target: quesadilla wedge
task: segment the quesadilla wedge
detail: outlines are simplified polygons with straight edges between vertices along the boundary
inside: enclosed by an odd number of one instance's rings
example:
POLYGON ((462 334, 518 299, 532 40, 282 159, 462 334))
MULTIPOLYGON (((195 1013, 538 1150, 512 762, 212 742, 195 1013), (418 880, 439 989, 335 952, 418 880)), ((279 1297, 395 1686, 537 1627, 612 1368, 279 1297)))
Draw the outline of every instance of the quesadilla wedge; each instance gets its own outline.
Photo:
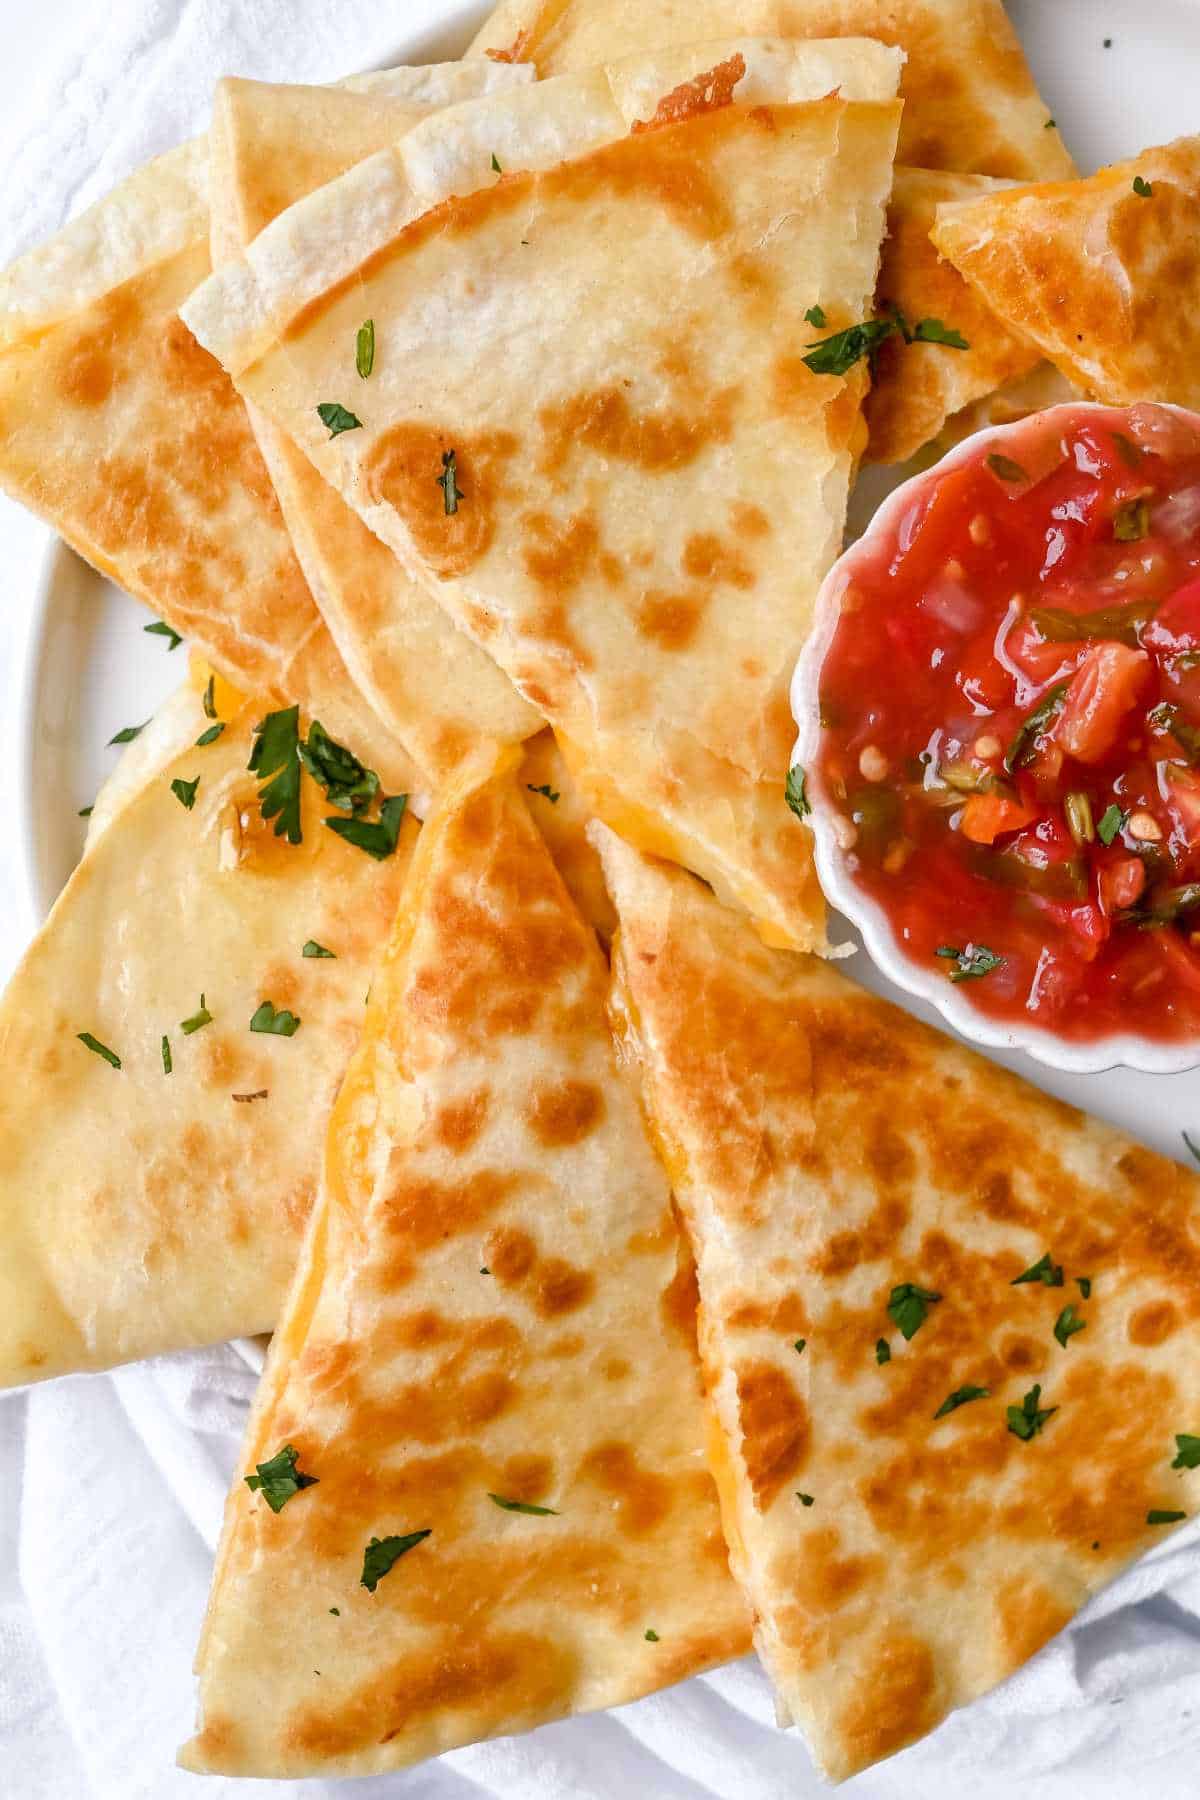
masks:
MULTIPOLYGON (((436 785, 480 737, 514 743, 538 730, 542 721, 486 654, 468 638, 271 421, 251 406, 251 421, 301 567, 354 681, 436 785)), ((430 109, 386 95, 231 80, 219 82, 210 132, 213 260, 217 266, 235 256, 285 208, 397 139, 430 109)), ((367 397, 375 352, 373 322, 364 321, 356 372, 367 397)))
POLYGON ((502 0, 469 49, 468 56, 534 63, 542 78, 598 65, 616 58, 706 38, 759 35, 786 38, 865 37, 899 47, 907 56, 900 89, 905 103, 898 156, 901 163, 1029 180, 1063 178, 1073 173, 1073 164, 1040 96, 1002 0, 714 0, 550 0, 502 0))
POLYGON ((1113 405, 1143 400, 1200 406, 1200 327, 1189 299, 1200 263, 1200 137, 1187 137, 1110 167, 1087 179, 1019 187, 974 200, 939 207, 932 235, 935 245, 1006 324, 1022 333, 1082 392, 1113 405))
MULTIPOLYGON (((103 825, 8 985, 0 1009, 0 1053, 6 1071, 0 1103, 0 1385, 10 1385, 270 1328, 291 1276, 318 1180, 324 1120, 358 1036, 377 954, 386 940, 416 828, 406 820, 394 854, 379 862, 323 827, 331 806, 306 776, 300 792, 302 843, 279 840, 259 812, 259 779, 246 769, 261 705, 210 723, 197 697, 191 707, 215 739, 150 765, 138 793, 119 792, 103 809, 103 825)), ((189 708, 172 707, 170 729, 180 730, 189 708)))
POLYGON ((614 961, 617 1018, 643 1072, 646 1101, 698 1258, 701 1353, 725 1448, 716 1463, 732 1563, 756 1614, 756 1643, 776 1688, 782 1719, 799 1724, 826 1773, 841 1780, 930 1731, 950 1710, 985 1692, 1023 1663, 1113 1574, 1200 1505, 1200 1180, 850 984, 818 960, 770 952, 695 880, 602 835, 601 847, 619 918, 614 961))
POLYGON ((706 1463, 690 1265, 629 1079, 618 1069, 606 1019, 606 964, 558 878, 510 773, 479 766, 461 771, 422 830, 396 929, 330 1129, 322 1193, 249 1427, 243 1466, 231 1492, 198 1664, 203 1724, 180 1758, 194 1771, 293 1777, 385 1772, 469 1741, 631 1699, 744 1650, 749 1619, 728 1571, 715 1490, 706 1463), (275 1512, 247 1479, 271 1463, 314 1481, 275 1512), (264 1633, 265 1618, 286 1619, 286 1631, 264 1633))
POLYGON ((788 813, 783 788, 793 732, 786 688, 819 581, 840 547, 849 474, 861 442, 862 362, 843 375, 812 372, 797 352, 795 322, 817 305, 834 333, 860 319, 872 296, 896 123, 897 54, 875 44, 744 41, 671 51, 447 110, 276 219, 251 245, 244 264, 219 271, 183 308, 187 323, 233 374, 244 394, 283 427, 550 721, 589 806, 651 847, 694 865, 783 943, 822 945, 824 916, 805 827, 788 813), (352 358, 362 318, 373 318, 379 361, 360 398, 352 358), (362 423, 331 437, 318 411, 350 396, 362 423))

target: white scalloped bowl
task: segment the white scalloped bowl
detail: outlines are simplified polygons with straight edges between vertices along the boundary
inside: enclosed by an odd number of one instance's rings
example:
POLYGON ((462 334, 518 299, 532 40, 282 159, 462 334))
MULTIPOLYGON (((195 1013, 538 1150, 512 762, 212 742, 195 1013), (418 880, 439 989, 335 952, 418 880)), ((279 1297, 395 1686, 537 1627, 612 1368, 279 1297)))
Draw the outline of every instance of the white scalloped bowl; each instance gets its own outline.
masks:
MULTIPOLYGON (((1155 1074, 1179 1073, 1200 1066, 1200 1041, 1165 1043, 1132 1032, 1085 1041, 1065 1040, 1039 1024, 1000 1023, 979 1012, 965 995, 941 973, 913 960, 898 941, 886 913, 857 883, 834 833, 835 809, 822 789, 816 763, 821 734, 818 698, 821 671, 840 617, 842 596, 858 565, 880 536, 891 531, 915 500, 950 470, 978 455, 983 444, 999 447, 1021 437, 1035 421, 1084 414, 1104 415, 1123 410, 1082 401, 1065 403, 1006 425, 987 427, 970 435, 929 469, 910 478, 887 496, 860 539, 843 553, 823 583, 816 604, 813 629, 795 668, 790 701, 798 733, 792 760, 808 770, 806 792, 810 805, 818 877, 827 900, 857 928, 876 967, 900 989, 930 1003, 960 1035, 988 1048, 1024 1051, 1046 1066, 1072 1073, 1094 1073, 1121 1066, 1155 1074)), ((1200 432, 1200 414, 1173 405, 1167 409, 1191 420, 1200 432)))

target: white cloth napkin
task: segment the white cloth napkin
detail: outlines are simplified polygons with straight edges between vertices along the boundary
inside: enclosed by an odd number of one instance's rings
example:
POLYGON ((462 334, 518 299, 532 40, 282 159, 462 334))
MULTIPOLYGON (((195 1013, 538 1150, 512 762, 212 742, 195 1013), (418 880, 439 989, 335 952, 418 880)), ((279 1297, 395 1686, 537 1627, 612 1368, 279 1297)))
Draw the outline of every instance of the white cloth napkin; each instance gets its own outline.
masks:
MULTIPOLYGON (((0 1397, 0 1796, 17 1800, 167 1800, 186 1795, 245 1800, 296 1792, 290 1784, 213 1780, 204 1785, 173 1768, 174 1751, 193 1726, 192 1662, 226 1490, 256 1378, 253 1347, 228 1346, 0 1397)), ((7 75, 0 125, 0 263, 49 233, 146 158, 205 126, 213 80, 221 73, 320 81, 367 66, 455 54, 483 8, 455 0, 58 0, 52 9, 0 0, 0 63, 7 75)), ((863 1800, 1014 1800, 1133 1796, 1153 1781, 1157 1800, 1194 1800, 1200 1720, 1200 1552, 1192 1529, 1166 1544, 1107 1592, 1059 1640, 995 1695, 952 1719, 928 1741, 847 1787, 863 1800)), ((776 1731, 769 1690, 752 1659, 621 1710, 455 1753, 402 1777, 303 1786, 310 1800, 480 1800, 609 1800, 626 1795, 666 1800, 798 1800, 824 1791, 796 1734, 776 1731)), ((0 976, 30 930, 4 811, 0 811, 0 976)), ((40 533, 5 504, 0 507, 0 567, 11 573, 38 553, 40 533)), ((13 680, 12 639, 0 636, 4 675, 13 680)))

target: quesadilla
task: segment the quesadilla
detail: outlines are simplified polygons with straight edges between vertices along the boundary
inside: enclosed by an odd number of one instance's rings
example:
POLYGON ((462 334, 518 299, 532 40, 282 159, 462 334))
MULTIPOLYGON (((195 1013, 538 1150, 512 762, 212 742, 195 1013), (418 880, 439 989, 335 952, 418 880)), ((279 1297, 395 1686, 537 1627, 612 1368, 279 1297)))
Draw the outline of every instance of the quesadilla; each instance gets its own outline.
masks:
POLYGON ((1200 406, 1200 329, 1191 306, 1168 297, 1189 294, 1200 266, 1200 137, 1188 137, 1103 170, 1088 179, 1027 186, 939 208, 932 236, 936 246, 1004 322, 1038 348, 1074 385, 1096 399, 1116 405, 1145 399, 1200 406))
POLYGON ((1035 368, 1041 357, 1026 339, 1005 327, 954 269, 940 258, 928 236, 940 203, 967 200, 1004 191, 1007 185, 979 176, 897 167, 888 212, 888 228, 878 282, 876 308, 881 315, 899 312, 908 331, 896 331, 878 346, 866 407, 869 436, 866 461, 884 463, 905 462, 940 430, 947 416, 1035 368))
POLYGON ((762 35, 784 38, 865 37, 899 47, 908 57, 900 85, 904 108, 898 157, 902 163, 1027 180, 1065 178, 1073 173, 1073 164, 1040 96, 1002 0, 810 0, 659 0, 652 6, 641 0, 503 0, 471 45, 468 56, 534 63, 542 78, 598 65, 616 58, 710 37, 762 35))
POLYGON ((198 1662, 202 1725, 180 1760, 194 1771, 286 1777, 380 1773, 474 1740, 631 1699, 746 1649, 749 1619, 729 1574, 714 1485, 706 1464, 690 1262, 677 1232, 667 1183, 646 1138, 636 1093, 617 1065, 606 1019, 606 964, 542 847, 511 773, 467 767, 423 828, 394 936, 332 1121, 321 1197, 250 1423, 242 1468, 232 1490, 198 1662))
MULTIPOLYGON (((304 575, 356 684, 436 785, 479 738, 516 742, 540 728, 541 720, 486 654, 465 635, 272 422, 252 406, 251 421, 304 575)), ((287 206, 393 142, 430 109, 384 95, 226 79, 218 85, 211 132, 213 257, 216 266, 236 255, 287 206)), ((373 329, 367 325, 356 374, 369 383, 375 354, 373 329)))
POLYGON ((121 787, 102 808, 103 823, 0 1001, 0 1054, 6 1071, 0 1103, 0 1385, 10 1385, 270 1328, 291 1276, 318 1180, 324 1120, 358 1036, 377 954, 386 940, 416 828, 405 820, 393 855, 378 861, 321 824, 332 808, 306 776, 298 795, 303 842, 286 843, 260 815, 257 777, 246 770, 261 705, 211 722, 197 697, 173 706, 169 728, 176 733, 197 716, 210 740, 147 766, 139 792, 121 787))
MULTIPOLYGON (((162 156, 0 276, 0 487, 46 519, 80 554, 195 643, 210 662, 245 691, 282 701, 298 700, 334 732, 346 732, 393 787, 412 787, 418 776, 405 749, 354 694, 300 571, 242 404, 217 362, 202 351, 177 317, 177 306, 209 271, 207 143, 198 139, 162 156)), ((512 69, 486 75, 450 67, 449 94, 520 85, 528 76, 512 69)), ((369 84, 404 93, 437 87, 436 71, 395 71, 364 79, 369 84)))
POLYGON ((445 111, 282 215, 251 244, 244 263, 218 272, 183 308, 188 324, 234 375, 242 392, 282 427, 549 720, 590 807, 652 848, 688 861, 783 943, 824 944, 823 912, 806 827, 788 813, 783 791, 793 730, 786 689, 819 582, 840 547, 849 474, 862 441, 863 363, 842 374, 813 372, 797 350, 795 322, 818 306, 832 334, 861 319, 872 295, 896 126, 897 54, 876 44, 743 41, 657 54, 445 111), (365 317, 374 321, 377 369, 365 387, 354 374, 355 335, 365 317), (333 435, 320 414, 354 400, 356 424, 333 435))
POLYGON ((756 1614, 756 1644, 775 1685, 782 1720, 801 1724, 818 1763, 839 1780, 910 1743, 1019 1667, 1118 1569, 1200 1507, 1200 1180, 850 984, 818 960, 770 952, 695 880, 602 834, 601 848, 619 917, 614 963, 617 1010, 698 1261, 701 1353, 724 1444, 716 1466, 732 1563, 756 1614))

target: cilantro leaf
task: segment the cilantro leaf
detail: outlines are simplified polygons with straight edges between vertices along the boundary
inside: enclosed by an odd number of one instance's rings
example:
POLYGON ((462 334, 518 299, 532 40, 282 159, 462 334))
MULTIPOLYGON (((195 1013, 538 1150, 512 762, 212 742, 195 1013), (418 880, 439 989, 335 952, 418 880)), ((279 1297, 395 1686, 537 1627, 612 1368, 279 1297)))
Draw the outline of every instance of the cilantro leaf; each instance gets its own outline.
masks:
POLYGON ((191 1035, 211 1022, 213 1016, 207 1008, 204 993, 200 998, 200 1006, 196 1013, 187 1019, 180 1022, 180 1028, 185 1035, 191 1035))
POLYGON ((173 651, 181 644, 183 640, 181 635, 165 622, 157 620, 144 626, 143 630, 145 634, 162 636, 170 640, 168 644, 168 650, 173 651))
POLYGON ((328 801, 346 813, 356 813, 367 808, 379 790, 379 777, 374 771, 365 767, 353 753, 330 737, 318 720, 312 720, 306 740, 297 744, 300 761, 313 779, 324 788, 328 801))
POLYGON ((91 816, 94 809, 94 805, 88 805, 78 810, 78 817, 83 818, 87 818, 91 816))
POLYGON ((807 1344, 807 1340, 803 1338, 798 1338, 794 1343, 794 1349, 798 1355, 803 1354, 807 1344))
POLYGON ((1054 1263, 1051 1255, 1048 1251, 1037 1261, 1012 1281, 1011 1286, 1039 1282, 1048 1287, 1061 1287, 1063 1283, 1063 1267, 1054 1263))
POLYGON ((243 1478, 250 1491, 261 1491, 272 1511, 278 1514, 286 1503, 303 1489, 318 1484, 318 1478, 302 1473, 296 1468, 299 1453, 289 1443, 267 1461, 256 1465, 257 1473, 243 1478))
POLYGON ((1182 1131, 1181 1135, 1187 1148, 1195 1160, 1200 1164, 1200 1146, 1189 1135, 1187 1131, 1182 1131))
POLYGON ((1151 1509, 1146 1516, 1146 1525, 1160 1525, 1173 1524, 1185 1520, 1188 1516, 1185 1511, 1179 1510, 1151 1509))
POLYGON ((226 727, 224 722, 218 722, 205 729, 195 742, 195 747, 205 747, 214 742, 221 736, 226 727))
POLYGON ((488 1496, 497 1507, 507 1511, 538 1516, 559 1516, 557 1510, 527 1502, 511 1499, 489 1491, 488 1496))
POLYGON ((457 513, 459 500, 467 497, 458 486, 458 477, 456 451, 452 448, 442 454, 443 473, 436 478, 436 484, 442 488, 444 499, 444 511, 447 516, 457 513))
POLYGON ((1086 1300, 1090 1298, 1092 1289, 1092 1281, 1090 1277, 1076 1277, 1076 1283, 1080 1290, 1082 1298, 1086 1300))
POLYGON ((169 1037, 164 1033, 161 1039, 161 1057, 164 1074, 170 1075, 173 1070, 173 1063, 169 1037))
POLYGON ((804 314, 805 322, 820 330, 825 328, 827 323, 827 317, 822 307, 818 304, 813 304, 804 314))
POLYGON ((316 941, 309 938, 303 945, 301 955, 307 959, 317 958, 324 959, 336 959, 336 954, 316 941))
POLYGON ((1110 846, 1127 821, 1128 813, 1123 811, 1116 803, 1109 803, 1097 826, 1097 834, 1100 840, 1106 847, 1110 846))
POLYGON ((1135 175, 1132 182, 1132 191, 1140 197, 1150 197, 1153 193, 1153 187, 1151 183, 1139 175, 1135 175))
POLYGON ((1124 502, 1118 506, 1113 516, 1113 536, 1115 540, 1123 542, 1141 541, 1150 533, 1149 502, 1144 496, 1124 502))
POLYGON ((938 318, 928 317, 917 322, 912 333, 914 341, 936 343, 959 350, 967 350, 970 346, 968 341, 956 329, 946 326, 944 322, 938 318))
POLYGON ((544 797, 552 804, 557 804, 561 796, 561 792, 555 790, 548 784, 536 785, 526 784, 527 790, 544 797))
POLYGON ((864 357, 873 359, 881 343, 899 329, 896 318, 873 318, 851 326, 813 345, 801 360, 815 374, 844 375, 864 357))
POLYGON ((373 369, 375 353, 375 328, 373 319, 367 319, 358 329, 356 336, 356 349, 355 353, 356 369, 360 378, 365 379, 371 375, 373 369))
POLYGON ((985 1387, 967 1385, 951 1392, 941 1404, 933 1416, 936 1420, 948 1415, 963 1405, 984 1398, 990 1397, 990 1390, 985 1387))
POLYGON ((276 1009, 270 999, 265 999, 260 1004, 251 1018, 249 1029, 253 1032, 288 1037, 294 1036, 302 1021, 300 1017, 285 1009, 276 1009))
POLYGON ((1186 1470, 1200 1468, 1200 1436, 1184 1433, 1174 1435, 1178 1453, 1170 1465, 1173 1469, 1186 1470))
POLYGON ((347 842, 365 851, 377 860, 383 860, 394 853, 398 841, 401 822, 406 808, 407 795, 400 795, 383 799, 379 820, 370 822, 359 818, 327 818, 323 823, 347 842))
POLYGON ((214 720, 217 716, 215 702, 215 675, 210 675, 204 691, 202 702, 205 716, 214 720))
POLYGON ((1035 749, 1037 738, 1045 732, 1062 708, 1070 682, 1069 677, 1053 685, 1038 704, 1021 723, 1005 756, 1004 765, 1007 772, 1012 773, 1015 768, 1026 761, 1035 749))
POLYGON ((431 1527, 399 1536, 389 1536, 382 1539, 372 1537, 364 1553, 364 1561, 360 1584, 373 1593, 378 1583, 392 1568, 399 1559, 431 1534, 431 1527))
POLYGON ((806 793, 806 772, 798 763, 790 767, 787 774, 785 788, 785 800, 790 810, 800 819, 811 813, 812 808, 806 793))
POLYGON ((1009 484, 1021 483, 1028 480, 1028 475, 1024 468, 1014 460, 997 451, 986 456, 986 465, 1002 481, 1009 484))
POLYGON ((1062 1347, 1066 1348, 1071 1337, 1086 1328, 1086 1321, 1078 1316, 1074 1303, 1069 1303, 1060 1313, 1053 1328, 1055 1337, 1062 1347))
POLYGON ((658 1632, 649 1627, 644 1634, 644 1640, 648 1642, 655 1643, 660 1641, 658 1632))
POLYGON ((491 156, 491 169, 499 175, 503 172, 500 164, 494 151, 491 156))
POLYGON ((136 739, 144 729, 149 720, 139 725, 122 728, 109 740, 109 747, 128 744, 136 739))
POLYGON ((906 1340, 910 1341, 926 1320, 929 1305, 941 1301, 941 1293, 925 1289, 916 1284, 906 1282, 893 1287, 887 1305, 889 1315, 906 1340))
POLYGON ((330 439, 344 432, 362 427, 362 422, 354 413, 338 403, 325 402, 318 405, 316 409, 321 421, 328 428, 330 439))
POLYGON ((172 779, 170 786, 172 792, 186 810, 192 811, 201 777, 197 777, 190 781, 179 778, 172 779))
POLYGON ((796 1496, 805 1508, 810 1508, 814 1503, 814 1496, 803 1492, 797 1491, 796 1496))
POLYGON ((298 730, 299 707, 295 705, 267 715, 254 729, 254 742, 247 768, 265 780, 259 791, 260 812, 265 821, 275 820, 274 835, 285 836, 291 844, 299 844, 302 840, 300 801, 301 771, 298 730))
POLYGON ((937 957, 955 961, 956 966, 948 972, 950 981, 956 984, 985 976, 1003 963, 1005 958, 984 945, 969 943, 965 948, 947 945, 939 946, 934 953, 937 957))
POLYGON ((1042 1431, 1047 1420, 1059 1409, 1055 1407, 1042 1410, 1039 1405, 1042 1390, 1039 1383, 1027 1392, 1020 1405, 1009 1405, 1006 1411, 1008 1430, 1022 1441, 1029 1441, 1042 1431))
POLYGON ((122 1068, 121 1058, 112 1050, 89 1032, 85 1031, 76 1034, 77 1038, 90 1050, 118 1070, 122 1068))
POLYGON ((875 1354, 877 1365, 881 1366, 890 1362, 892 1354, 890 1345, 886 1339, 881 1338, 876 1341, 875 1354))

